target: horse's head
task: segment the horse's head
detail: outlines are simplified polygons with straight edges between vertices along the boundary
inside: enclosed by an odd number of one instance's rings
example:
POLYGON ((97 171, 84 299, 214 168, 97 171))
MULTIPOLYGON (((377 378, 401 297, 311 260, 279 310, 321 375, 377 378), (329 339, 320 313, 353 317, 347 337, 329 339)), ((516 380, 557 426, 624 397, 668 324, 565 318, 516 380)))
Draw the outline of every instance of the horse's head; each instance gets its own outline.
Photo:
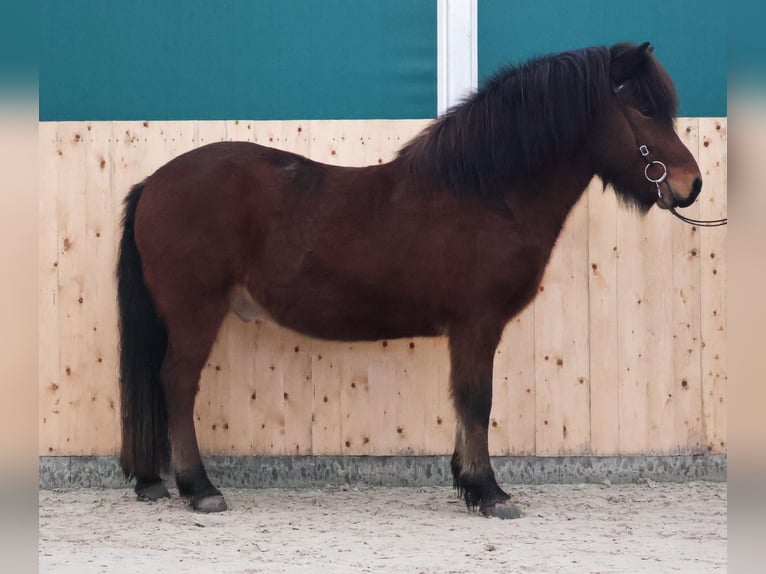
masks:
POLYGON ((619 44, 611 47, 611 65, 609 74, 613 96, 609 97, 606 109, 593 134, 592 147, 597 173, 606 183, 612 185, 620 198, 645 213, 656 203, 664 209, 690 206, 701 192, 702 180, 698 165, 689 150, 678 137, 674 125, 677 107, 676 95, 671 79, 652 54, 653 49, 647 42, 639 46, 630 44, 619 44))

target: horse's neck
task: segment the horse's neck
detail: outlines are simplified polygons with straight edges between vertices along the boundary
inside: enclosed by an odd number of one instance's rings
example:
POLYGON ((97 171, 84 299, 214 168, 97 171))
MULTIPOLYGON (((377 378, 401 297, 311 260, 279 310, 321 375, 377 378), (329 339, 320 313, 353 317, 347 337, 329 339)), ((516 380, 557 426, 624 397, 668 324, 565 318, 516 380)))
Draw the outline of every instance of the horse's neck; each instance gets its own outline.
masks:
POLYGON ((523 182, 510 187, 505 197, 505 202, 515 217, 529 222, 539 232, 547 231, 555 240, 573 207, 577 203, 596 173, 584 156, 565 161, 538 175, 523 182))

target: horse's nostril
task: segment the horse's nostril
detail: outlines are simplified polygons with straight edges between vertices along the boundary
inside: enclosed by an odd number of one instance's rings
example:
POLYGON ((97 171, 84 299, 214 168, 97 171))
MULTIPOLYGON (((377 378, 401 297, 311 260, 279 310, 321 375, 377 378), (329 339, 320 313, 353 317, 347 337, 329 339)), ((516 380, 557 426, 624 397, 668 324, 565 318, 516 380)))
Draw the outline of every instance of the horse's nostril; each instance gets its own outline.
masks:
POLYGON ((702 185, 702 181, 699 177, 694 180, 692 187, 692 199, 696 199, 696 198, 699 194, 701 191, 702 185))
POLYGON ((693 180, 692 185, 691 192, 686 199, 677 199, 676 203, 676 207, 680 207, 683 208, 688 207, 693 204, 696 200, 701 191, 702 185, 702 179, 698 177, 693 180))

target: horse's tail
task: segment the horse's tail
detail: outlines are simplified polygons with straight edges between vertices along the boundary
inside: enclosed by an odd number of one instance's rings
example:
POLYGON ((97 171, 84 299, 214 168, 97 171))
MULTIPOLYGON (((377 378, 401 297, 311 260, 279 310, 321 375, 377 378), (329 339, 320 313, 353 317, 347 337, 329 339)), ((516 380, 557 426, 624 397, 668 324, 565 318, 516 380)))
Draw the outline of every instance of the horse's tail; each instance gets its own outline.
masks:
POLYGON ((126 478, 155 476, 168 470, 170 455, 166 403, 160 377, 161 366, 167 349, 167 328, 157 313, 153 300, 144 282, 141 258, 135 241, 134 230, 135 212, 145 184, 141 183, 131 189, 125 200, 122 224, 123 228, 116 270, 119 314, 120 356, 120 385, 122 440, 120 462, 126 478))

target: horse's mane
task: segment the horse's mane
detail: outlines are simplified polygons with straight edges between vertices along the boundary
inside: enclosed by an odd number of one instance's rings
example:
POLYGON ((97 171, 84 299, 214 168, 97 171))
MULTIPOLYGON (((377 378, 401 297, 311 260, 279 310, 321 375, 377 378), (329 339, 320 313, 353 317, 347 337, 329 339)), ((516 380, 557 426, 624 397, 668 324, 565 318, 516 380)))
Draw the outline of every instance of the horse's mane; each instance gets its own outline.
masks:
MULTIPOLYGON (((614 96, 610 80, 610 63, 617 54, 629 48, 631 44, 621 44, 612 48, 594 47, 533 58, 520 66, 503 68, 487 80, 482 88, 449 110, 404 146, 396 156, 409 172, 461 195, 490 198, 500 193, 503 185, 531 176, 567 156, 586 135, 608 98, 614 96)), ((650 65, 634 82, 634 90, 660 117, 675 116, 675 93, 668 77, 650 56, 650 65)))

